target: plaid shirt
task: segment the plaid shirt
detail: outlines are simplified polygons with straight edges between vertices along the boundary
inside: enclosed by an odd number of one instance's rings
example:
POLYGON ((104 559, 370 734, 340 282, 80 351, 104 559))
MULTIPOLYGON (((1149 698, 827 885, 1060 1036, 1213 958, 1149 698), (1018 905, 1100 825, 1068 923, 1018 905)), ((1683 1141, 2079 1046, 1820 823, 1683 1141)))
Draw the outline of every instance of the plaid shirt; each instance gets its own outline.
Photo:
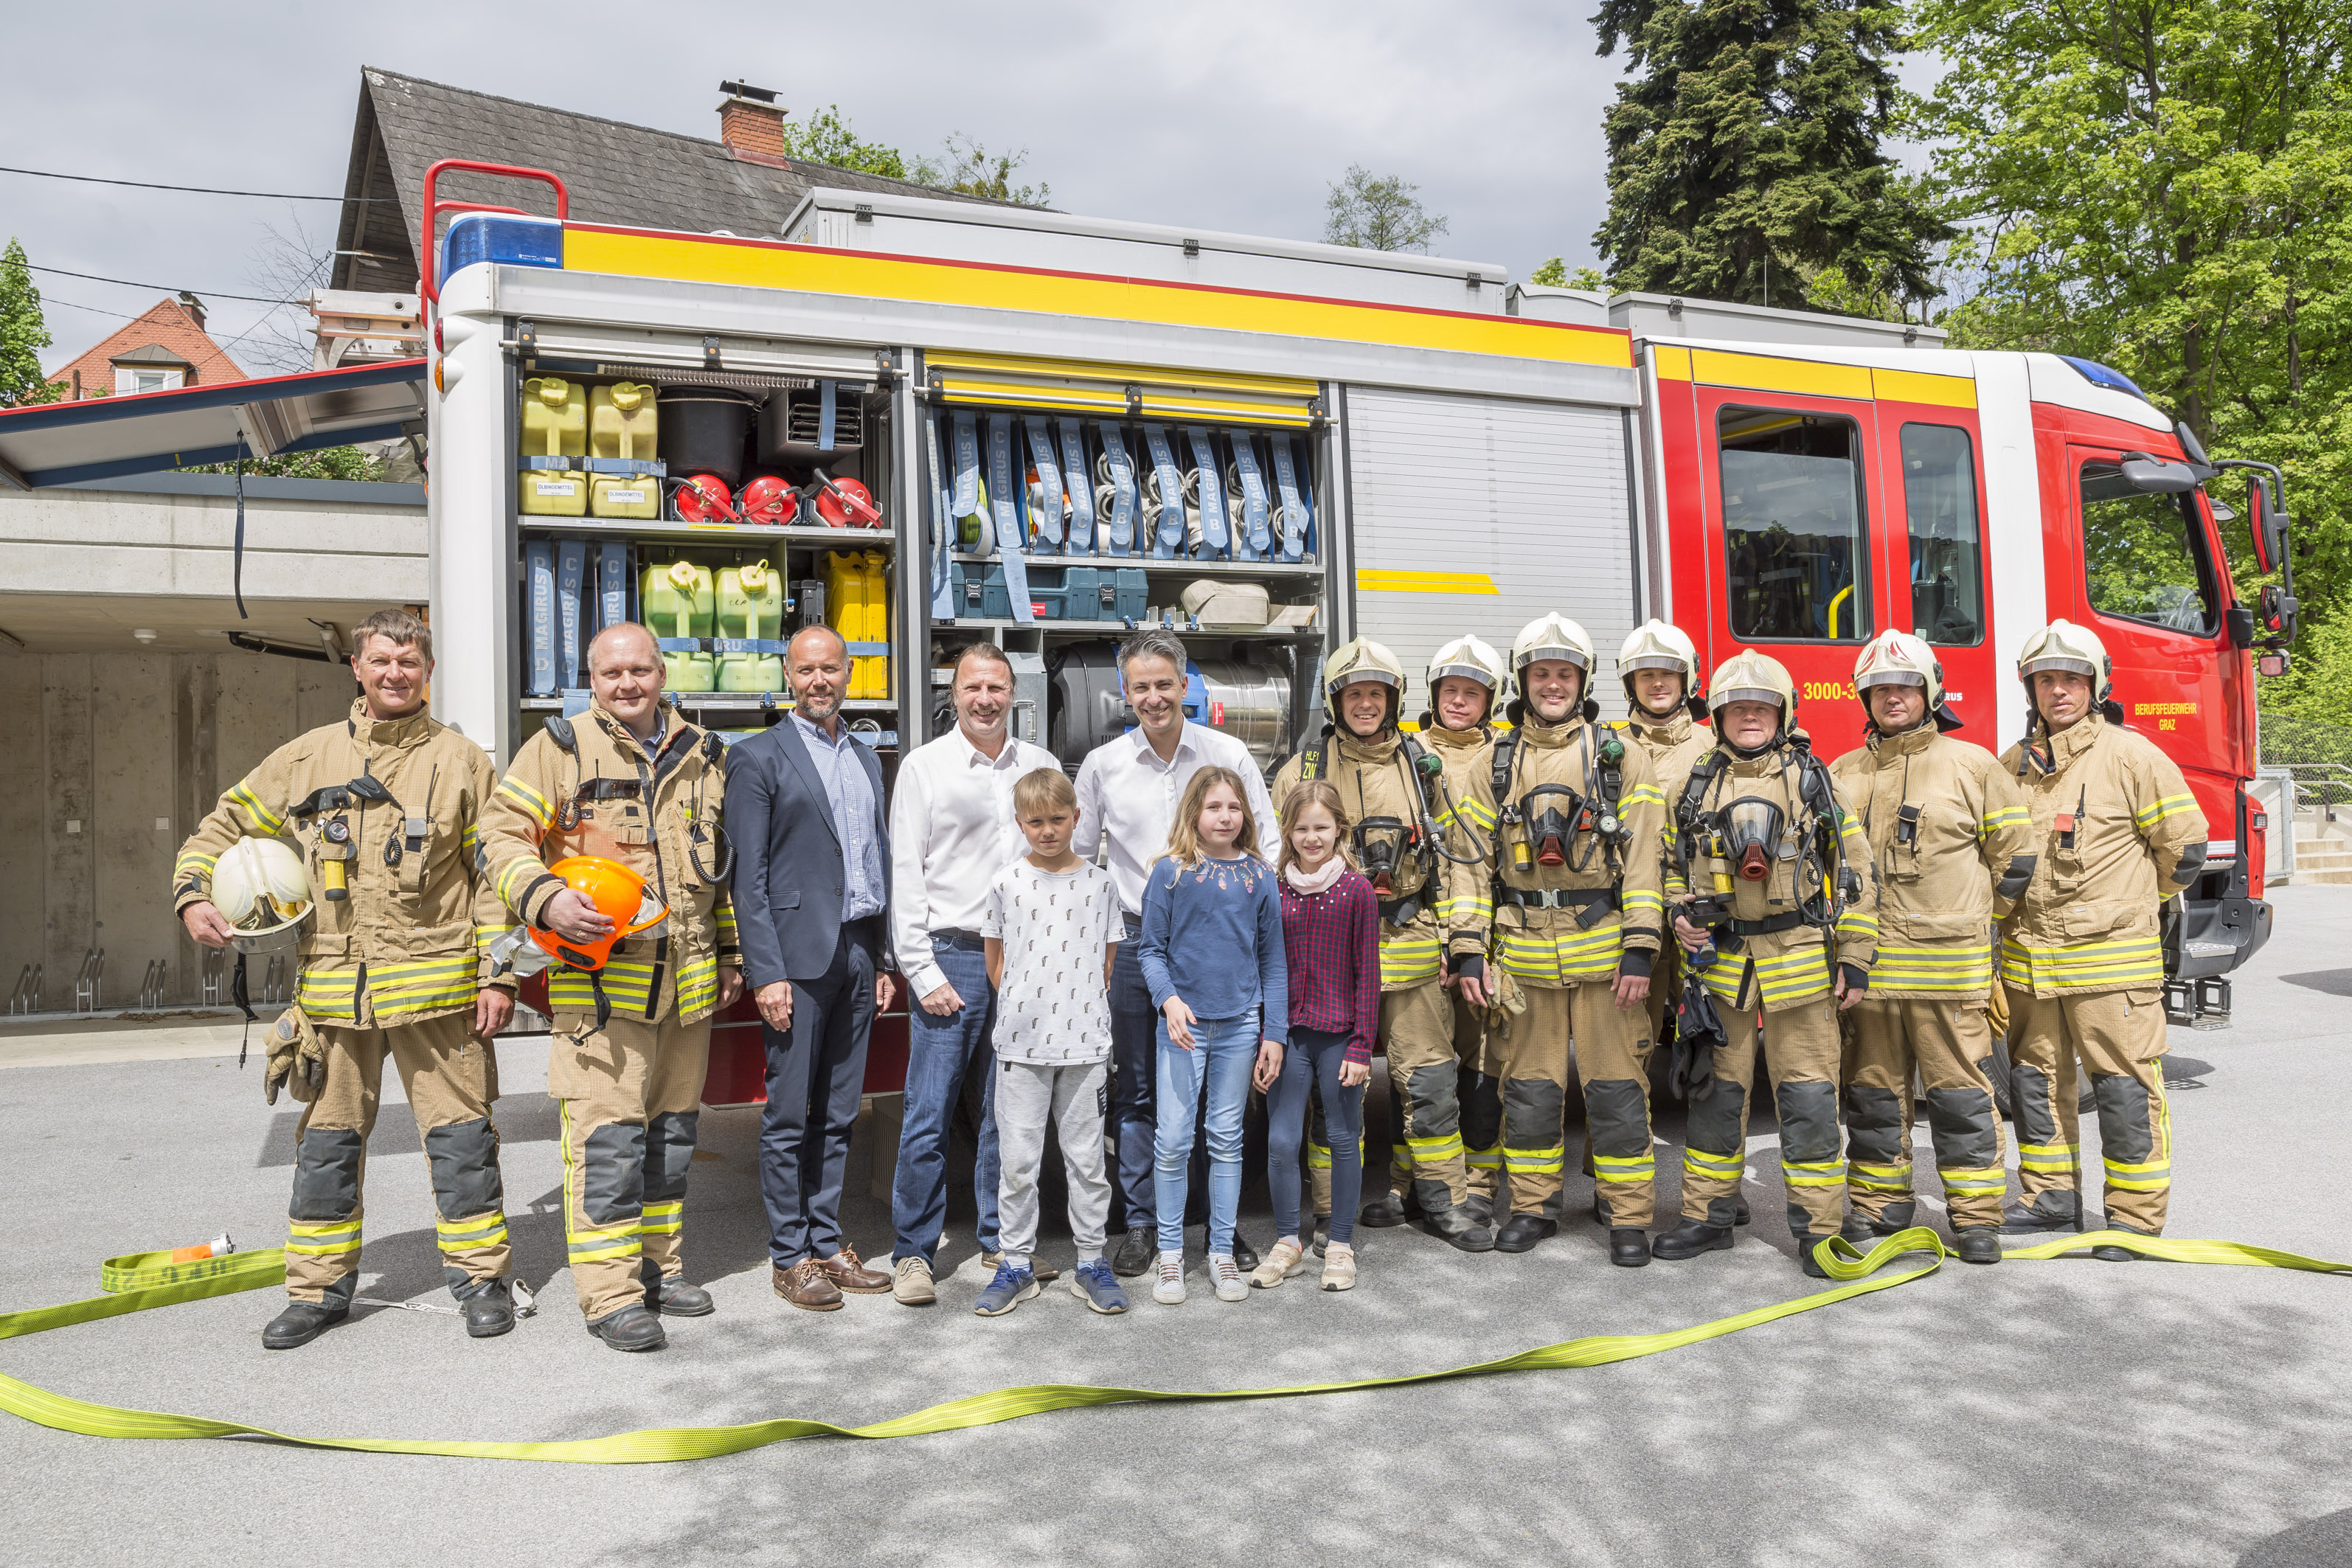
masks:
POLYGON ((1320 1032, 1350 1036, 1346 1060, 1368 1063, 1372 1053, 1381 1001, 1378 897, 1367 879, 1349 868, 1325 891, 1303 896, 1280 878, 1285 942, 1289 972, 1289 1025, 1320 1032))

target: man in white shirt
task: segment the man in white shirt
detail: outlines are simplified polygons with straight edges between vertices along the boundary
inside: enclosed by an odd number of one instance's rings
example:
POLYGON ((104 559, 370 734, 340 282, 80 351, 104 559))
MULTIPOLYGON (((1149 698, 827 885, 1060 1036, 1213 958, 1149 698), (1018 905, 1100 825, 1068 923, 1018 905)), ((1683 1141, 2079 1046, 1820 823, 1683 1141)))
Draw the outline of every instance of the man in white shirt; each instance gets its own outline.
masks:
MULTIPOLYGON (((1088 753, 1077 779, 1078 819, 1072 847, 1080 859, 1093 860, 1107 841, 1107 866, 1118 889, 1129 938, 1118 945, 1110 987, 1114 1081, 1110 1134, 1118 1147, 1114 1185, 1129 1228, 1112 1261, 1117 1275, 1139 1276, 1156 1262, 1158 1247, 1153 1185, 1158 1017, 1136 957, 1144 886, 1149 868, 1165 852, 1174 813, 1192 775, 1206 765, 1230 768, 1243 779, 1260 835, 1259 850, 1271 864, 1278 860, 1279 827, 1261 772, 1244 743, 1231 736, 1184 719, 1187 655, 1181 640, 1164 628, 1148 628, 1129 636, 1118 653, 1127 699, 1138 728, 1088 753)), ((1245 1245, 1235 1235, 1236 1264, 1245 1245)))
POLYGON ((893 1295, 902 1304, 925 1305, 936 1300, 932 1267, 946 1212, 946 1144, 955 1108, 970 1079, 982 1082, 983 1112, 974 1178, 982 1254, 998 1251, 998 1154, 992 1107, 994 993, 989 984, 982 929, 994 878, 1026 850, 1012 805, 1013 784, 1029 771, 1058 766, 1051 752, 1009 735, 1013 675, 1003 652, 982 642, 963 649, 954 668, 951 693, 959 726, 909 753, 899 769, 891 805, 892 896, 889 916, 893 949, 909 987, 909 1056, 892 1200, 894 1227, 893 1295))

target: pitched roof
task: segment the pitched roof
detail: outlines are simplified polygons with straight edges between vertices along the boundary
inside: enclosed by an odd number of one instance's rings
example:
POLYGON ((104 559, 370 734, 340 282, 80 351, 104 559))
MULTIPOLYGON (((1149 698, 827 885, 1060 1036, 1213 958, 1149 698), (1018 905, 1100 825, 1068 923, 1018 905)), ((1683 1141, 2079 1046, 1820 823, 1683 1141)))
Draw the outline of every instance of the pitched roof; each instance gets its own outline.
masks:
MULTIPOLYGON (((363 68, 337 245, 339 256, 333 288, 398 293, 416 287, 423 175, 434 161, 450 158, 547 169, 564 180, 573 219, 697 233, 773 236, 807 191, 817 185, 985 201, 904 181, 789 159, 781 166, 735 158, 720 142, 459 89, 374 68, 363 68)), ((552 216, 552 192, 534 183, 460 173, 443 179, 436 194, 446 199, 494 203, 552 216)))
POLYGON ((177 299, 167 298, 48 376, 49 383, 70 386, 78 370, 86 395, 113 390, 115 362, 183 363, 189 365, 188 384, 212 385, 250 379, 247 372, 205 332, 177 299))

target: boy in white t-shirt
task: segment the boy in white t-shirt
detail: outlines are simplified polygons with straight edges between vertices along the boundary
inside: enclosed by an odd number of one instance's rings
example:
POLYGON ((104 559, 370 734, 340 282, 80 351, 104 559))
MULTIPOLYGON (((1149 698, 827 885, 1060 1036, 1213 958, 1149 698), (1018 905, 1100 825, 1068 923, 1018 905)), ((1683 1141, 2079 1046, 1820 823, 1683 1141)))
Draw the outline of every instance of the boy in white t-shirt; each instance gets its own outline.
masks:
POLYGON ((1115 947, 1126 931, 1118 895, 1108 871, 1076 858, 1070 847, 1077 818, 1075 789, 1059 769, 1040 768, 1014 781, 1012 805, 1031 853, 1004 868, 993 881, 982 929, 990 982, 996 989, 994 1103, 1000 1157, 1000 1266, 975 1302, 979 1315, 1002 1315, 1040 1290, 1031 1260, 1038 1228, 1038 1179, 1048 1118, 1056 1128, 1067 1174, 1068 1213, 1079 1258, 1070 1289, 1097 1313, 1126 1311, 1128 1300, 1103 1253, 1110 1193, 1105 1167, 1104 1129, 1110 1038, 1108 985, 1115 947))

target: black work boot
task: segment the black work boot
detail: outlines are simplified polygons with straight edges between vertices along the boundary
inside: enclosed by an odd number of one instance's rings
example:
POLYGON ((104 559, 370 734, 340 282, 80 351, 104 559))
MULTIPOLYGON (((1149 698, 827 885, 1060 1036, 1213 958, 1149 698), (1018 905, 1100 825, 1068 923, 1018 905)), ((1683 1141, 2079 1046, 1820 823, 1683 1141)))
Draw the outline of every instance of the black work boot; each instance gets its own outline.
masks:
POLYGON ((1531 1249, 1541 1240, 1558 1235, 1557 1222, 1536 1214, 1516 1213, 1511 1215, 1494 1239, 1493 1250, 1507 1253, 1523 1253, 1531 1249))
POLYGON ((698 1317, 710 1315, 715 1310, 715 1301, 707 1290, 678 1279, 664 1277, 647 1288, 646 1306, 661 1316, 698 1317))
POLYGON ((632 1303, 586 1324, 588 1331, 614 1349, 625 1352, 656 1351, 667 1344, 667 1336, 658 1318, 642 1304, 632 1303))
POLYGON ((1706 1251, 1731 1249, 1733 1243, 1733 1227, 1714 1226, 1700 1220, 1685 1219, 1682 1223, 1656 1237, 1652 1245, 1652 1257, 1665 1260, 1682 1260, 1696 1257, 1706 1251))
POLYGON ((1736 1213, 1735 1224, 1738 1226, 1748 1226, 1751 1221, 1751 1212, 1744 1197, 1738 1200, 1736 1213))
POLYGON ((2006 1206, 2000 1230, 2006 1234, 2041 1234, 2074 1228, 2077 1220, 2079 1198, 2072 1193, 2056 1192, 2042 1194, 2060 1206, 2043 1207, 2038 1200, 2033 1205, 2014 1202, 2006 1206))
POLYGON ((1381 1194, 1360 1211, 1359 1224, 1372 1228, 1389 1228, 1405 1225, 1407 1217, 1402 1199, 1396 1194, 1390 1192, 1381 1194))
POLYGON ((1494 1202, 1491 1194, 1471 1192, 1465 1197, 1462 1207, 1475 1222, 1482 1226, 1489 1225, 1493 1218, 1494 1202))
POLYGON ((1962 1261, 1974 1264, 1991 1264, 2000 1262, 2002 1257, 1997 1228, 1989 1225, 1958 1229, 1954 1232, 1954 1252, 1962 1261))
MULTIPOLYGON (((2092 1247, 2092 1256, 2097 1259, 2113 1262, 2128 1262, 2140 1260, 2143 1255, 2123 1247, 2112 1245, 2101 1245, 2092 1247)), ((2103 1228, 2132 1235, 2151 1237, 2155 1234, 2111 1221, 2103 1228)))
POLYGON ((1245 1274, 1255 1270, 1258 1267, 1260 1260, 1259 1256, 1244 1237, 1237 1226, 1233 1234, 1231 1253, 1236 1267, 1245 1274))
POLYGON ((290 1300, 283 1310, 265 1327, 262 1337, 265 1349, 275 1350, 297 1348, 315 1339, 327 1329, 348 1320, 349 1305, 335 1306, 290 1300))
POLYGON ((1425 1210, 1423 1227, 1431 1234, 1465 1252, 1486 1252, 1496 1248, 1495 1237, 1487 1226, 1473 1217, 1465 1206, 1425 1210))
POLYGON ((504 1278, 488 1281, 459 1304, 468 1337, 476 1338, 496 1337, 512 1331, 516 1319, 509 1288, 504 1278))
POLYGON ((1831 1277, 1815 1256, 1815 1249, 1818 1244, 1824 1239, 1804 1232, 1797 1232, 1795 1237, 1801 1270, 1809 1278, 1827 1279, 1831 1277))
POLYGON ((1617 1267, 1638 1268, 1645 1266, 1652 1259, 1648 1237, 1643 1229, 1619 1227, 1611 1229, 1609 1236, 1611 1262, 1617 1267))
POLYGON ((1858 1247, 1866 1251, 1877 1237, 1892 1233, 1878 1230, 1871 1217, 1858 1210, 1850 1210, 1846 1216, 1839 1232, 1843 1237, 1858 1247))
POLYGON ((1146 1226, 1135 1226, 1129 1229, 1111 1259, 1114 1274, 1122 1278, 1134 1278, 1141 1275, 1154 1266, 1158 1249, 1155 1228, 1146 1226))

